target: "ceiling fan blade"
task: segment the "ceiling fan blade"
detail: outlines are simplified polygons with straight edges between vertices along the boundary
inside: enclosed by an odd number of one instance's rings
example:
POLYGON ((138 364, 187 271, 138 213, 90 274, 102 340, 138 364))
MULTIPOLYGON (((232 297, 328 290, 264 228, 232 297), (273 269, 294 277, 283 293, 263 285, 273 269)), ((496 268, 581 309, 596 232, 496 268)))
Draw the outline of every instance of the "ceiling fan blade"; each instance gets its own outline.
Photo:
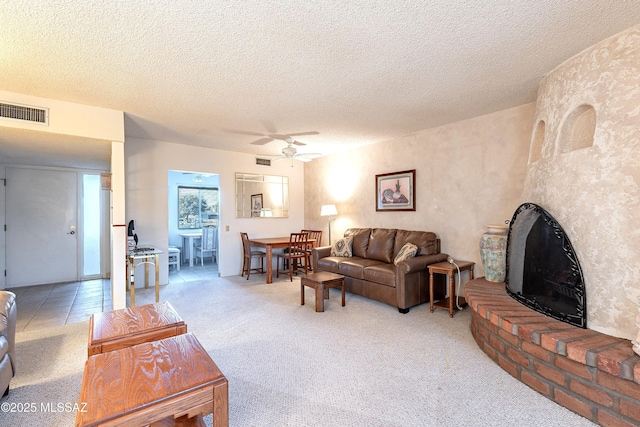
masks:
POLYGON ((316 135, 320 133, 317 131, 306 131, 308 132, 304 132, 290 133, 287 135, 292 136, 297 136, 312 135, 316 135))
POLYGON ((277 157, 273 159, 271 159, 272 164, 274 162, 276 162, 287 158, 289 157, 284 156, 281 156, 277 157))
POLYGON ((324 154, 321 153, 300 153, 297 155, 302 156, 312 159, 320 157, 324 154))
POLYGON ((263 145, 273 141, 273 138, 268 137, 264 137, 257 140, 250 143, 250 144, 255 145, 263 145))
POLYGON ((223 128, 219 129, 224 132, 229 133, 244 135, 261 136, 265 136, 265 134, 260 132, 249 131, 232 129, 223 128))
POLYGON ((293 159, 304 162, 309 162, 313 160, 311 159, 300 155, 296 155, 292 157, 293 159))
POLYGON ((295 145, 301 146, 305 146, 306 144, 296 140, 294 140, 293 143, 295 145))

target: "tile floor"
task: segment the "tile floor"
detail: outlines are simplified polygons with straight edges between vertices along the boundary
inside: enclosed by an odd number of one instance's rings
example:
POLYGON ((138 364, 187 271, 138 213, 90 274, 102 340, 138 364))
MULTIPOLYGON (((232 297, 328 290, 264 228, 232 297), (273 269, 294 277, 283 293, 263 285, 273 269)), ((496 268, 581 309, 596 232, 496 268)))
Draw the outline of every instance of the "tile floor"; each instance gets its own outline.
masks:
MULTIPOLYGON (((112 304, 110 291, 111 281, 103 279, 98 279, 78 282, 51 284, 19 287, 6 289, 16 294, 17 314, 17 332, 26 331, 80 322, 88 320, 93 313, 111 310, 112 304)), ((174 283, 209 279, 218 276, 217 264, 196 265, 190 268, 187 263, 179 272, 172 268, 169 273, 169 284, 174 283)))

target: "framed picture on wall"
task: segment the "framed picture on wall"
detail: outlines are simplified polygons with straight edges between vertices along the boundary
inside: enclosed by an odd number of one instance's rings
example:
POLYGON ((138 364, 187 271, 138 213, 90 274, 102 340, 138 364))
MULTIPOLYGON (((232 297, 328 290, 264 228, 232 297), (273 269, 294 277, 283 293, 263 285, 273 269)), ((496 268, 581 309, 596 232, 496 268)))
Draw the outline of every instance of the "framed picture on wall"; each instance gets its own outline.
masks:
POLYGON ((415 211, 415 169, 405 171, 376 175, 376 211, 415 211))
POLYGON ((251 216, 254 217, 260 217, 263 206, 263 195, 264 194, 261 193, 257 194, 251 195, 251 216))

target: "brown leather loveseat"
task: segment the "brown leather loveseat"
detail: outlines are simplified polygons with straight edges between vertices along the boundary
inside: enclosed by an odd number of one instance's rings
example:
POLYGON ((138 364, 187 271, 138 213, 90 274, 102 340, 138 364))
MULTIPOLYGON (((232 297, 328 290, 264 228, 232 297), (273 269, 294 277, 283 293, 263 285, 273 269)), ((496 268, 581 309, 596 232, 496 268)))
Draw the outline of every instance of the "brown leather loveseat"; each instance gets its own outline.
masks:
MULTIPOLYGON (((407 313, 410 307, 429 301, 429 275, 427 265, 447 260, 447 254, 440 254, 440 241, 434 233, 430 232, 377 228, 352 228, 345 231, 345 237, 353 236, 352 257, 341 257, 331 256, 331 246, 315 248, 312 252, 312 264, 314 271, 328 271, 345 276, 345 286, 347 291, 389 304, 398 308, 401 313, 407 313), (406 243, 412 243, 419 248, 415 256, 394 264, 394 259, 406 243)), ((434 300, 442 299, 445 294, 445 283, 442 275, 435 275, 434 300)))

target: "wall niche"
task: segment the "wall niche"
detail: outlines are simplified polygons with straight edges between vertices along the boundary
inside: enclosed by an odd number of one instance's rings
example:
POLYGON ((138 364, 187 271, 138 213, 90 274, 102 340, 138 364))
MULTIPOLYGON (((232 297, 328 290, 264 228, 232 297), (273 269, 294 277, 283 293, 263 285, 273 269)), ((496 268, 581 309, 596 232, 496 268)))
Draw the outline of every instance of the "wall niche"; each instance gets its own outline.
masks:
POLYGON ((594 108, 588 104, 583 104, 574 109, 566 118, 561 128, 559 144, 560 153, 566 153, 577 150, 591 147, 593 144, 596 125, 596 113, 594 108))

